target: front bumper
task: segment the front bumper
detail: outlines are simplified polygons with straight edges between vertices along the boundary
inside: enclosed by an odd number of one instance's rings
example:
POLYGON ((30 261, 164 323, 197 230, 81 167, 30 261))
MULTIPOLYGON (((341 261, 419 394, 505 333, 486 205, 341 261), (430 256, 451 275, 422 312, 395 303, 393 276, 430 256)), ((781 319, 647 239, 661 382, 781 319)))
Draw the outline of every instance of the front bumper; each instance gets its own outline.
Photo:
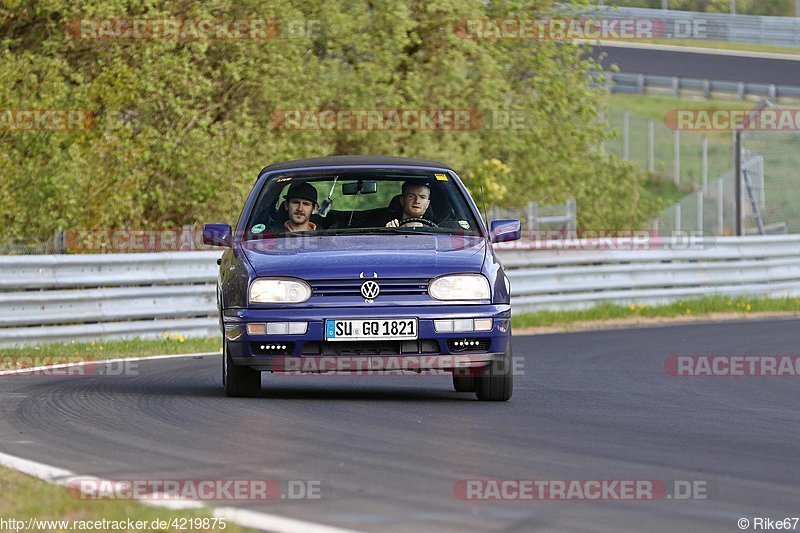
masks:
POLYGON ((456 305, 431 307, 365 307, 297 308, 288 313, 286 309, 224 309, 222 319, 223 330, 233 365, 250 367, 260 370, 314 372, 339 371, 346 372, 410 370, 417 371, 480 367, 502 358, 510 335, 510 305, 456 305), (418 342, 382 342, 375 341, 338 343, 325 341, 324 324, 326 319, 418 318, 418 342), (434 319, 493 318, 493 325, 490 331, 450 333, 435 332, 434 319), (250 335, 246 327, 248 323, 278 322, 283 321, 308 322, 305 335, 250 335), (465 349, 455 347, 454 342, 466 339, 480 340, 480 346, 465 349), (280 354, 263 353, 259 348, 277 345, 286 349, 280 354))

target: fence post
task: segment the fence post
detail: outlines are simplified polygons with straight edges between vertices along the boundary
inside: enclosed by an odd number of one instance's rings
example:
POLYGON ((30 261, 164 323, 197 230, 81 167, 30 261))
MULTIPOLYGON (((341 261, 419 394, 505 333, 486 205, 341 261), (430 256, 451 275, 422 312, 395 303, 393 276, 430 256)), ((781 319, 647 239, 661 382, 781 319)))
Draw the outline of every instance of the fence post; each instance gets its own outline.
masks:
POLYGON ((655 162, 654 147, 655 143, 654 122, 651 118, 648 121, 648 171, 652 173, 655 171, 655 162))
POLYGON ((674 146, 674 161, 673 165, 674 169, 674 173, 673 177, 675 185, 680 185, 680 130, 676 129, 673 134, 674 146))
POLYGON ((678 97, 680 93, 680 86, 679 79, 677 76, 673 76, 672 79, 672 89, 673 97, 678 97))
POLYGON ((674 225, 674 232, 681 232, 681 226, 682 210, 681 205, 678 201, 674 207, 675 218, 674 225))
POLYGON ((630 127, 630 113, 626 111, 623 114, 623 159, 627 161, 629 159, 630 127))
POLYGON ((567 227, 567 231, 576 231, 577 225, 576 219, 577 215, 576 199, 567 199, 565 203, 566 207, 566 213, 568 218, 567 227))
POLYGON ((62 230, 55 230, 53 239, 54 251, 55 254, 66 254, 66 233, 62 230))
POLYGON ((703 83, 703 88, 704 98, 707 100, 711 98, 711 85, 710 80, 704 78, 703 83))
POLYGON ((745 83, 743 82, 739 82, 737 86, 737 97, 740 101, 745 99, 745 83))
POLYGON ((697 199, 696 226, 699 231, 701 235, 704 235, 704 215, 703 211, 704 205, 704 189, 697 190, 697 199))
MULTIPOLYGON (((600 151, 601 155, 606 156, 605 141, 603 138, 600 143, 600 151)), ((602 110, 599 114, 599 120, 602 122, 600 123, 605 122, 605 114, 602 110)))
POLYGON ((737 129, 734 132, 734 152, 733 156, 734 160, 733 182, 734 200, 734 236, 740 236, 744 235, 743 230, 742 189, 742 152, 741 131, 737 129))
POLYGON ((638 93, 642 95, 646 94, 645 93, 645 75, 643 74, 638 74, 637 79, 637 83, 638 93))
POLYGON ((717 206, 717 221, 718 235, 724 235, 724 213, 723 188, 724 186, 723 181, 721 178, 717 180, 717 196, 716 200, 717 206))
POLYGON ((704 135, 702 139, 702 187, 703 191, 708 191, 708 136, 704 135))
POLYGON ((532 201, 528 203, 528 229, 532 235, 537 231, 538 227, 538 203, 532 201))

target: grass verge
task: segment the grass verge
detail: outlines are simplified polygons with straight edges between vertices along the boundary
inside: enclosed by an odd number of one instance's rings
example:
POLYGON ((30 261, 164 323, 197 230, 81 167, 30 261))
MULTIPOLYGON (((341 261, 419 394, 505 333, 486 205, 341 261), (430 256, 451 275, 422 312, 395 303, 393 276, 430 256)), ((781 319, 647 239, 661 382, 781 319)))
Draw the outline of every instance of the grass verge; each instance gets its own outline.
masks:
POLYGON ((155 340, 145 339, 98 341, 87 343, 62 343, 44 344, 24 347, 6 348, 0 348, 0 357, 61 357, 74 358, 82 360, 99 360, 126 357, 138 357, 155 355, 212 352, 221 351, 221 341, 218 337, 202 338, 185 338, 176 334, 165 334, 164 338, 155 340))
POLYGON ((51 528, 40 522, 39 527, 29 528, 25 522, 18 527, 5 527, 2 531, 76 531, 88 529, 72 521, 99 521, 118 522, 125 525, 121 528, 103 527, 92 527, 96 531, 157 531, 172 532, 185 531, 188 524, 206 525, 202 531, 224 531, 228 533, 250 532, 254 530, 242 528, 228 521, 214 523, 208 510, 177 511, 151 507, 129 500, 81 500, 73 497, 65 487, 50 484, 10 469, 0 467, 0 493, 4 495, 0 500, 0 515, 6 522, 3 526, 10 526, 9 519, 26 521, 31 518, 42 520, 67 521, 61 524, 50 523, 51 528), (126 525, 129 519, 134 522, 145 522, 147 527, 130 529, 126 525), (154 520, 167 521, 167 528, 157 527, 164 524, 153 524, 154 520), (204 524, 202 518, 211 519, 204 524), (169 524, 175 518, 175 523, 169 524))
MULTIPOLYGON (((700 109, 709 111, 743 109, 750 109, 756 106, 756 102, 721 99, 706 99, 653 95, 645 95, 616 93, 607 96, 609 107, 628 111, 639 116, 660 121, 660 125, 664 126, 664 118, 668 111, 675 109, 700 109)), ((720 136, 730 138, 731 132, 720 132, 720 136)), ((719 132, 709 132, 710 134, 719 132)))
POLYGON ((515 314, 512 319, 512 326, 517 329, 537 327, 563 325, 578 322, 636 318, 640 317, 661 318, 711 315, 715 313, 729 313, 738 314, 744 317, 756 313, 800 313, 800 298, 788 298, 772 299, 712 297, 682 301, 660 306, 602 304, 588 309, 559 311, 543 311, 532 313, 515 314))
POLYGON ((800 55, 800 48, 754 43, 748 43, 710 40, 702 39, 668 39, 640 39, 635 41, 636 43, 649 44, 656 44, 680 46, 715 49, 720 50, 745 51, 788 54, 793 55, 800 55))

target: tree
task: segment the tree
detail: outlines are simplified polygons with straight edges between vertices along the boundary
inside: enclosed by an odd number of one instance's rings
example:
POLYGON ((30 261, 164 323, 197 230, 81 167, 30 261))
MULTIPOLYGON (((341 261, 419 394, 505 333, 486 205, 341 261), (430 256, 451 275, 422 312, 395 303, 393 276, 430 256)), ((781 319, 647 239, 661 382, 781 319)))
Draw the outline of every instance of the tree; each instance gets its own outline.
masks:
POLYGON ((213 0, 198 4, 162 2, 138 4, 120 0, 89 1, 78 4, 61 0, 34 0, 24 3, 6 2, 0 10, 0 93, 7 109, 86 109, 95 117, 94 128, 74 131, 0 131, 0 221, 13 237, 32 239, 49 237, 53 229, 140 228, 156 229, 213 221, 234 221, 259 169, 274 161, 330 154, 391 154, 424 157, 448 162, 467 176, 480 176, 488 160, 499 159, 512 170, 504 175, 510 192, 503 201, 520 205, 530 200, 559 203, 569 196, 577 199, 580 224, 630 227, 644 217, 638 198, 645 176, 632 167, 599 155, 594 149, 608 132, 597 119, 604 91, 592 85, 589 74, 595 66, 582 45, 526 40, 467 39, 457 31, 464 20, 506 17, 541 17, 552 13, 553 4, 544 0, 497 2, 447 0, 394 2, 371 0, 275 0, 266 5, 256 1, 213 0), (252 40, 86 39, 74 36, 76 19, 245 19, 249 18, 279 20, 277 38, 252 40), (484 118, 474 130, 293 130, 277 127, 273 119, 285 110, 368 110, 372 109, 471 110, 484 118), (599 201, 615 206, 611 211, 596 208, 599 201), (297 22, 307 31, 288 33, 297 22))

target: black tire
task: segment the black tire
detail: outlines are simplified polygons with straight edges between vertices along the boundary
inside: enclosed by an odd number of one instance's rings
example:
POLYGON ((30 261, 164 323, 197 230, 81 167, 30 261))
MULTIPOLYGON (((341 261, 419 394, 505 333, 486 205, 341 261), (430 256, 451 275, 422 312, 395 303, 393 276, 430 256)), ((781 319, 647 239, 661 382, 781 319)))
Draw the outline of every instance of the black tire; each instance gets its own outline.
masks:
POLYGON ((511 398, 513 391, 513 379, 512 358, 511 339, 509 335, 507 347, 502 360, 493 362, 482 369, 479 375, 475 375, 475 391, 479 400, 488 401, 506 401, 511 398))
POLYGON ((453 386, 456 392, 475 392, 475 385, 474 378, 471 374, 469 369, 455 369, 452 374, 453 386))
POLYGON ((261 388, 261 372, 247 367, 238 367, 233 365, 230 354, 227 348, 227 341, 223 339, 223 382, 225 394, 230 397, 255 397, 259 395, 261 388))

